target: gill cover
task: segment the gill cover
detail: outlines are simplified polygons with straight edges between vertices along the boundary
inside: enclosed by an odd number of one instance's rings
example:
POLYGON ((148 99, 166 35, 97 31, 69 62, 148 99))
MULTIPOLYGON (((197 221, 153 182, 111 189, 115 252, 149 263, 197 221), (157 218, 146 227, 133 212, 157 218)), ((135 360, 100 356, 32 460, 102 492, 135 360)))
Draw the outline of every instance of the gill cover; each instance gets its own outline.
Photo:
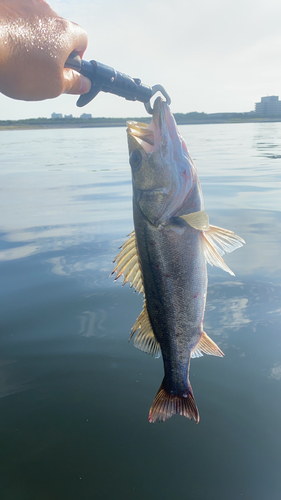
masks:
POLYGON ((178 130, 173 116, 170 111, 169 107, 159 96, 154 103, 152 120, 149 125, 133 121, 127 122, 127 128, 129 151, 129 160, 131 167, 135 200, 143 214, 155 226, 167 223, 171 217, 178 212, 188 196, 197 178, 197 172, 187 150, 185 143, 178 130))

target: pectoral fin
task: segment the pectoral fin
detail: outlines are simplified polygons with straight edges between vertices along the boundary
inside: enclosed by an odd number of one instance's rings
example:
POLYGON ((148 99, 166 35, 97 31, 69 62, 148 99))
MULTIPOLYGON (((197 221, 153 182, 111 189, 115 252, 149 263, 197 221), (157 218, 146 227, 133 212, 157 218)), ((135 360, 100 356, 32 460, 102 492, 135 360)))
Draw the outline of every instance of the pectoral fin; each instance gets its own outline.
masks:
POLYGON ((187 215, 185 215, 179 216, 183 219, 192 227, 198 230, 204 231, 209 229, 209 218, 207 214, 203 209, 202 211, 194 212, 187 215))
POLYGON ((191 358, 194 358, 203 356, 203 353, 210 355, 215 355, 223 358, 224 354, 213 340, 204 332, 203 333, 199 341, 191 353, 191 358))
POLYGON ((123 248, 117 256, 114 261, 116 264, 116 266, 111 274, 117 273, 115 280, 117 280, 123 273, 124 277, 123 285, 130 281, 132 287, 137 291, 144 295, 144 290, 143 286, 141 270, 139 264, 139 260, 137 247, 136 242, 135 233, 134 231, 130 234, 130 238, 119 248, 123 248))
POLYGON ((142 351, 152 355, 156 358, 159 358, 161 354, 161 350, 160 345, 156 339, 151 325, 146 306, 146 303, 144 302, 143 310, 137 319, 133 327, 129 340, 130 341, 134 334, 138 331, 138 332, 134 340, 134 346, 142 351))

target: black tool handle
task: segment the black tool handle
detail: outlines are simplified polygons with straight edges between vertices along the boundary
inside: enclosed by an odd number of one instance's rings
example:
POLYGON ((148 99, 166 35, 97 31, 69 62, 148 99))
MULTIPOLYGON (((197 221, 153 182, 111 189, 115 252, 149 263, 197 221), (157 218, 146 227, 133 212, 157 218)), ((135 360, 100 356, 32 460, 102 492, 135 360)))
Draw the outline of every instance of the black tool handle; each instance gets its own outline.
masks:
POLYGON ((77 106, 82 107, 91 101, 100 91, 107 92, 123 97, 128 100, 137 101, 147 103, 153 95, 153 92, 151 88, 142 84, 140 79, 131 77, 115 70, 111 67, 105 65, 94 60, 88 62, 82 59, 77 54, 72 53, 66 61, 65 66, 74 69, 91 80, 92 84, 91 90, 86 94, 80 96, 77 102, 77 106))

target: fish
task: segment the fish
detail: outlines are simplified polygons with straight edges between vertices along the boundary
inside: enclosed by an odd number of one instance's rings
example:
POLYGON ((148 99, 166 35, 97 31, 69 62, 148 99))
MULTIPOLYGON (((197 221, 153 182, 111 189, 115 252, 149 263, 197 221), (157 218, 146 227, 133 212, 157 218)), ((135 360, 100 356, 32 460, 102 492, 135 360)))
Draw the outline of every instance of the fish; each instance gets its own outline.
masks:
POLYGON ((200 418, 189 378, 190 359, 208 354, 223 357, 223 353, 214 341, 204 332, 203 325, 208 283, 207 264, 217 266, 234 276, 222 257, 225 252, 231 252, 245 244, 244 240, 231 231, 209 224, 209 218, 204 208, 202 191, 196 168, 167 103, 159 97, 154 102, 151 124, 127 121, 127 132, 129 152, 129 160, 132 175, 134 231, 129 235, 129 239, 120 247, 120 251, 114 261, 116 265, 112 273, 116 273, 115 281, 123 274, 123 285, 129 282, 144 298, 143 308, 132 329, 130 339, 134 337, 134 346, 156 358, 162 354, 164 367, 164 378, 150 409, 148 422, 164 421, 176 413, 198 422, 200 418))

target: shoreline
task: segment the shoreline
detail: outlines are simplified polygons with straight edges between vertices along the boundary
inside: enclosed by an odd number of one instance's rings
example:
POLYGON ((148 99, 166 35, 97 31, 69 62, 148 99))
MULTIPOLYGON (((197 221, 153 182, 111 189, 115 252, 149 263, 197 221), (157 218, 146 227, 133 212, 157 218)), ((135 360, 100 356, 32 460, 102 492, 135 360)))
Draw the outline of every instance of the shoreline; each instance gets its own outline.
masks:
POLYGON ((118 123, 114 124, 89 124, 85 125, 75 124, 53 124, 45 125, 47 124, 41 125, 32 125, 25 124, 23 125, 10 125, 4 126, 0 125, 0 131, 9 130, 28 130, 44 129, 46 130, 51 129, 55 129, 82 128, 97 128, 120 127, 126 127, 126 123, 118 123))
MULTIPOLYGON (((44 130, 51 129, 86 128, 99 128, 126 127, 126 121, 131 120, 149 123, 150 117, 141 117, 139 118, 114 119, 102 119, 102 122, 97 119, 90 119, 85 124, 85 120, 73 119, 73 122, 68 122, 63 120, 49 119, 35 119, 14 121, 10 120, 0 122, 0 131, 11 130, 33 130, 40 129, 44 130)), ((178 116, 175 114, 177 125, 223 124, 244 123, 272 123, 281 122, 281 117, 270 117, 266 118, 257 117, 241 118, 229 117, 225 118, 219 117, 213 117, 194 119, 186 119, 182 116, 178 116)))

